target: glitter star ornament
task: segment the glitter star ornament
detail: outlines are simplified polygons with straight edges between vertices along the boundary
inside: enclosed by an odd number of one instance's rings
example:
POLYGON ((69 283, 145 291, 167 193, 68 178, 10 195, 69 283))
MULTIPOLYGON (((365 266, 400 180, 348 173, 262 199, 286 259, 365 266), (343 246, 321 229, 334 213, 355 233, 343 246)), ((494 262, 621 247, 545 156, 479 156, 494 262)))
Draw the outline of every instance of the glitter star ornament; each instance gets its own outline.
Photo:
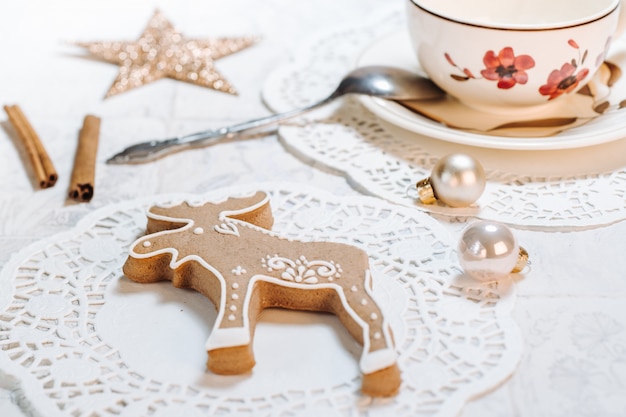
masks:
POLYGON ((259 39, 255 37, 243 37, 196 39, 185 38, 164 16, 160 11, 156 10, 139 39, 133 42, 115 41, 77 42, 78 46, 86 48, 93 56, 120 66, 118 76, 106 94, 107 98, 164 78, 171 78, 235 95, 238 91, 215 69, 214 61, 242 50, 256 43, 259 39))

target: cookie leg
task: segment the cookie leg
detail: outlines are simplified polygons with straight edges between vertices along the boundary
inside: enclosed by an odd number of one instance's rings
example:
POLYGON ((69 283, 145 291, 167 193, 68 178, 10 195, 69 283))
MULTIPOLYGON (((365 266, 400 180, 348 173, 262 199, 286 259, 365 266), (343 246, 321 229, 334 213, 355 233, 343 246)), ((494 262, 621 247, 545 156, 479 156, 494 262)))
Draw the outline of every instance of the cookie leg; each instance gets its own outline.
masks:
POLYGON ((250 329, 243 323, 238 327, 221 327, 222 321, 218 318, 210 335, 205 345, 208 355, 207 368, 214 373, 225 375, 231 375, 244 373, 249 371, 254 366, 255 362, 252 350, 252 341, 250 329))
POLYGON ((363 394, 377 397, 388 397, 397 394, 401 383, 400 371, 397 365, 397 355, 394 349, 388 346, 374 351, 368 351, 364 349, 360 361, 360 367, 363 372, 362 377, 362 390, 363 394))
POLYGON ((214 373, 222 375, 234 375, 246 373, 250 371, 254 367, 255 363, 254 357, 251 345, 242 345, 244 346, 239 346, 215 349, 208 352, 207 368, 214 373))
POLYGON ((388 397, 396 395, 399 390, 401 382, 400 371, 397 365, 395 364, 391 366, 375 372, 363 375, 361 390, 363 394, 375 397, 388 397))
POLYGON ((393 340, 390 329, 379 307, 372 296, 370 288, 371 277, 370 271, 366 269, 365 273, 363 291, 356 291, 352 289, 344 293, 347 302, 344 308, 360 327, 361 334, 352 334, 357 339, 362 339, 363 350, 360 360, 360 367, 363 376, 362 387, 362 393, 373 396, 391 396, 397 392, 401 383, 400 373, 396 363, 397 355, 393 346, 393 340))
MULTIPOLYGON (((255 361, 252 346, 252 329, 255 323, 255 319, 260 311, 257 293, 252 290, 256 285, 239 285, 233 284, 224 286, 226 290, 223 299, 218 309, 218 316, 205 346, 208 354, 207 368, 214 373, 224 375, 234 375, 248 372, 255 366, 255 361), (247 291, 253 291, 251 296, 247 298, 247 291), (248 304, 244 305, 244 300, 248 300, 248 304)), ((232 278, 226 282, 234 282, 232 278)))

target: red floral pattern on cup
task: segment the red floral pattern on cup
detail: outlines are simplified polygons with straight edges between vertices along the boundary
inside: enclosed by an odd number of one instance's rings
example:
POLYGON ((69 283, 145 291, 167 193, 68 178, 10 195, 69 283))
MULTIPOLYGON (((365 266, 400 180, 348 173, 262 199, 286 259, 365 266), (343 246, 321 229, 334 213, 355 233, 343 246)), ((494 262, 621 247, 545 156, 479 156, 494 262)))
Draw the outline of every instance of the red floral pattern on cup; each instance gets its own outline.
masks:
MULTIPOLYGON (((512 47, 505 47, 496 54, 493 50, 487 51, 483 58, 484 69, 479 72, 485 80, 497 81, 497 87, 501 89, 509 89, 518 84, 527 84, 529 77, 527 71, 535 67, 535 60, 529 55, 522 54, 516 56, 512 47)), ((539 93, 544 96, 548 96, 548 101, 560 96, 574 91, 590 72, 588 68, 580 68, 587 58, 588 50, 582 51, 576 40, 570 39, 567 44, 578 51, 578 59, 573 59, 569 62, 564 63, 561 68, 552 70, 548 76, 545 84, 539 87, 539 93)), ((470 79, 478 79, 471 70, 457 65, 448 52, 443 54, 448 63, 458 69, 463 74, 449 74, 452 78, 458 81, 466 81, 470 79)), ((596 61, 600 61, 605 57, 606 51, 598 57, 596 61)), ((607 50, 610 43, 610 37, 607 41, 607 50)))
POLYGON ((589 71, 587 68, 582 69, 577 75, 576 73, 577 67, 569 63, 564 63, 560 70, 553 70, 548 77, 546 84, 541 86, 539 89, 540 94, 549 96, 548 100, 551 100, 563 94, 566 94, 574 90, 584 78, 588 75, 589 71))
MULTIPOLYGON (((486 69, 479 71, 483 78, 492 81, 497 81, 497 87, 501 89, 509 89, 518 84, 526 84, 528 77, 527 71, 535 66, 535 60, 529 55, 515 55, 513 48, 509 47, 505 47, 496 54, 493 50, 487 51, 482 59, 486 69)), ((462 68, 456 64, 448 53, 443 54, 447 61, 465 74, 463 75, 451 74, 452 78, 458 81, 466 81, 470 79, 477 79, 468 68, 462 68)))
POLYGON ((581 55, 580 47, 574 40, 570 39, 567 44, 578 50, 579 55, 578 62, 574 59, 570 62, 564 63, 560 69, 556 69, 551 72, 548 77, 546 83, 539 88, 539 93, 546 96, 549 96, 548 100, 551 100, 563 94, 568 94, 577 88, 579 84, 589 73, 589 69, 583 68, 577 73, 578 67, 583 64, 587 56, 587 49, 581 55))
POLYGON ((534 59, 529 55, 523 55, 515 56, 513 49, 510 47, 505 47, 496 55, 494 51, 488 51, 483 58, 483 62, 486 68, 481 71, 482 76, 488 80, 497 81, 497 87, 501 89, 509 89, 513 87, 517 84, 525 84, 528 80, 528 75, 526 71, 534 67, 535 63, 534 59))

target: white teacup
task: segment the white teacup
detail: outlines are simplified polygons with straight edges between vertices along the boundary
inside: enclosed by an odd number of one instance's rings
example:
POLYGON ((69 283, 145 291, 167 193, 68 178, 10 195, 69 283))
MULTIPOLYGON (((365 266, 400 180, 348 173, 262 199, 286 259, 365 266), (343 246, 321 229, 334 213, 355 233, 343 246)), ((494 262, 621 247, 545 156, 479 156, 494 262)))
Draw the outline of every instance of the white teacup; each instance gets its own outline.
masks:
POLYGON ((510 112, 535 111, 555 100, 577 91, 590 80, 605 58, 612 40, 620 33, 626 19, 626 7, 620 7, 620 0, 407 0, 407 22, 412 43, 421 66, 430 78, 445 91, 469 106, 492 112, 510 112))

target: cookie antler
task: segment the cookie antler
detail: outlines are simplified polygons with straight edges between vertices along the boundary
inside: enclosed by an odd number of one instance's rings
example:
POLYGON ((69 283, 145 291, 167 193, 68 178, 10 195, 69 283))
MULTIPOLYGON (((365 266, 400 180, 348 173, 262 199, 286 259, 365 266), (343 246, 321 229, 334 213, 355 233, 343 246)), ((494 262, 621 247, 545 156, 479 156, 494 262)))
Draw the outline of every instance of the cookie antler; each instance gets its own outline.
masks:
POLYGON ((267 229, 272 229, 273 219, 269 205, 269 199, 266 193, 257 191, 254 195, 243 197, 231 197, 219 203, 206 203, 200 207, 186 202, 173 206, 154 206, 149 209, 148 216, 147 234, 179 228, 191 222, 200 223, 207 223, 216 222, 224 217, 231 216, 235 218, 239 216, 247 216, 249 221, 258 226, 267 229))

